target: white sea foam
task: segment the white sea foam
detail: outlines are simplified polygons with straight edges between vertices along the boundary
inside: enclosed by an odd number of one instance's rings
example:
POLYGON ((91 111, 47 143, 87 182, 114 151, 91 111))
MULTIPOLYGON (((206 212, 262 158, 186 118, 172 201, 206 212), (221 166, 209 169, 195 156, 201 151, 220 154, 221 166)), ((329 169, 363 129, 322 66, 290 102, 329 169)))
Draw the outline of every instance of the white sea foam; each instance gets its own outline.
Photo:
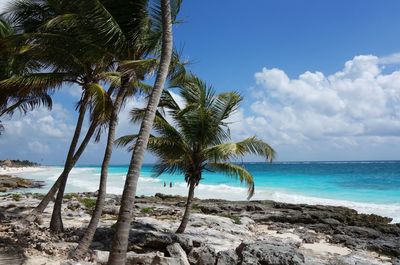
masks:
POLYGON ((400 223, 400 203, 390 204, 380 204, 372 203, 358 202, 343 200, 331 199, 315 197, 287 193, 279 191, 259 191, 260 195, 256 197, 263 197, 263 199, 270 199, 276 201, 288 203, 301 204, 321 205, 340 206, 348 207, 357 211, 360 213, 371 214, 376 214, 382 216, 389 217, 393 219, 392 223, 400 223))
MULTIPOLYGON (((400 203, 390 204, 384 204, 357 202, 337 199, 329 199, 302 195, 280 190, 257 188, 255 196, 251 199, 256 200, 272 200, 286 203, 341 206, 348 207, 356 210, 361 213, 371 214, 375 214, 392 218, 394 223, 400 223, 400 203)), ((243 187, 236 187, 224 184, 213 185, 211 184, 200 184, 196 189, 196 197, 203 199, 207 199, 212 198, 216 199, 237 200, 246 200, 247 196, 247 188, 243 187)), ((69 192, 90 191, 94 191, 98 190, 99 172, 97 168, 75 168, 71 172, 66 191, 69 192)), ((183 182, 174 183, 171 189, 168 184, 165 188, 161 179, 146 176, 140 178, 137 191, 137 195, 153 195, 156 193, 161 193, 185 196, 187 195, 187 184, 183 182)), ((48 167, 32 172, 17 172, 16 175, 33 179, 46 181, 48 187, 57 179, 62 170, 60 167, 48 167)), ((123 189, 124 184, 125 174, 121 173, 110 173, 108 180, 108 193, 117 194, 121 194, 123 189)), ((46 189, 39 189, 34 192, 46 192, 46 189)))

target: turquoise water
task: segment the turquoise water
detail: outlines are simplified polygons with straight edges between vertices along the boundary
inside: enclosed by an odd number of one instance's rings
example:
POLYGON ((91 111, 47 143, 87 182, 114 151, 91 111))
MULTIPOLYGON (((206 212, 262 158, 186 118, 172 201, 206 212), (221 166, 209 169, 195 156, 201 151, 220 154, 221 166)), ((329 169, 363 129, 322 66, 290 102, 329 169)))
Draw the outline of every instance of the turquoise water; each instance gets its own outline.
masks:
MULTIPOLYGON (((270 164, 262 163, 244 163, 243 166, 253 175, 255 183, 256 189, 261 188, 276 189, 293 193, 316 197, 347 200, 359 202, 382 203, 400 203, 400 161, 366 161, 362 162, 309 162, 287 163, 274 163, 270 164)), ((202 183, 210 185, 221 185, 221 184, 238 187, 243 186, 240 182, 224 175, 210 172, 204 172, 202 183)), ((176 183, 185 181, 182 175, 165 175, 158 177, 161 182, 171 182, 176 183)), ((127 170, 127 166, 112 166, 109 173, 120 174, 124 174, 127 170)), ((147 177, 152 177, 152 165, 144 165, 142 169, 142 176, 147 177)))
MULTIPOLYGON (((362 213, 372 213, 393 218, 393 222, 400 222, 400 161, 364 161, 362 162, 314 162, 282 163, 276 162, 271 164, 261 163, 244 163, 243 166, 253 175, 256 189, 253 199, 270 200, 292 203, 333 205, 350 207, 362 213)), ((210 172, 204 172, 203 179, 195 192, 195 196, 199 198, 212 198, 234 200, 243 200, 247 198, 246 187, 238 181, 221 174, 210 172)), ((152 165, 143 165, 136 195, 152 195, 159 193, 187 196, 187 186, 182 175, 163 175, 157 178, 153 178, 152 165), (169 187, 169 182, 173 182, 173 188, 169 187), (164 188, 164 182, 168 185, 164 188)), ((73 192, 94 191, 98 190, 100 167, 96 166, 79 166, 72 171, 69 177, 66 189, 67 192, 73 192)), ((46 167, 37 171, 23 172, 16 175, 43 181, 47 184, 43 189, 30 190, 34 192, 46 192, 58 177, 62 170, 62 167, 46 167)), ((109 170, 107 193, 122 194, 124 182, 128 166, 112 166, 109 170)))

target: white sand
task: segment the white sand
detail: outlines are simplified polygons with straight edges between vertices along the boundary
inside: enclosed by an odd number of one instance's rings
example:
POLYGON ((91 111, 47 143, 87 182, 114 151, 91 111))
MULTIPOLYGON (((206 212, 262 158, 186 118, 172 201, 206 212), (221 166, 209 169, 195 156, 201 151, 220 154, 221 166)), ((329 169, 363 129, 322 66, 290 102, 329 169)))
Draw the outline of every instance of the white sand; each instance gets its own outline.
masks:
POLYGON ((4 167, 0 167, 0 174, 6 174, 4 175, 23 173, 36 172, 40 171, 44 171, 48 168, 46 167, 41 166, 35 167, 6 167, 2 166, 4 167))
POLYGON ((333 254, 343 255, 347 255, 351 253, 350 249, 346 247, 338 245, 334 245, 326 242, 320 242, 316 243, 306 243, 302 244, 301 248, 313 251, 315 253, 321 254, 321 255, 326 253, 333 254))

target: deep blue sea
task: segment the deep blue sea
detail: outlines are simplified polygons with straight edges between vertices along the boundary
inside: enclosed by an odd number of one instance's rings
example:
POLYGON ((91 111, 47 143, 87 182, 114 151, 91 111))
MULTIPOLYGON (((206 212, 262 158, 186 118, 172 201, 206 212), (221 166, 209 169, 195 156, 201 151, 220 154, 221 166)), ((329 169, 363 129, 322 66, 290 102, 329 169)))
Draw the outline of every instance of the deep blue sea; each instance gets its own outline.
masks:
MULTIPOLYGON (((275 162, 271 164, 267 163, 246 163, 242 164, 254 177, 256 192, 253 199, 269 199, 286 202, 295 203, 323 204, 347 206, 366 213, 374 213, 391 217, 397 222, 400 222, 400 161, 362 161, 358 162, 275 162)), ((246 200, 246 187, 237 180, 218 173, 204 172, 201 184, 196 190, 196 196, 202 198, 217 198, 237 200, 246 200)), ((137 193, 139 195, 153 195, 157 192, 184 195, 188 192, 182 175, 163 175, 158 178, 153 178, 152 165, 144 165, 137 193), (174 184, 172 188, 168 187, 170 183, 174 184)), ((93 191, 97 190, 100 168, 96 166, 78 166, 72 173, 68 183, 67 191, 93 191)), ((111 166, 109 172, 108 192, 113 193, 121 193, 123 187, 127 166, 111 166)), ((61 167, 50 167, 43 171, 21 174, 36 179, 45 180, 49 187, 59 175, 61 167)))

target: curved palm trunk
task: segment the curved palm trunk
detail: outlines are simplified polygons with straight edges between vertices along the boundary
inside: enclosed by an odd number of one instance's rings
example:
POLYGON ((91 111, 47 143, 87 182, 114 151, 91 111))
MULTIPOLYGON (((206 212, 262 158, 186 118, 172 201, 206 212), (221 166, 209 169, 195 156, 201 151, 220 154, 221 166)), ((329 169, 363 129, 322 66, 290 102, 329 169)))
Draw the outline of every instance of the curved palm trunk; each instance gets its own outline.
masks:
POLYGON ((91 218, 90 222, 86 231, 75 251, 70 253, 71 258, 78 260, 84 257, 92 241, 101 216, 105 201, 106 195, 106 188, 108 173, 108 168, 112 153, 113 146, 115 138, 115 133, 118 122, 118 113, 123 101, 125 94, 126 89, 122 86, 116 98, 114 103, 114 107, 110 118, 108 134, 107 142, 104 156, 102 164, 98 196, 95 208, 91 218))
POLYGON ((78 143, 84 119, 86 112, 86 99, 85 99, 79 110, 79 114, 74 134, 71 143, 70 147, 64 167, 63 177, 60 183, 60 187, 58 191, 54 206, 51 220, 50 225, 50 230, 54 232, 60 232, 63 230, 63 226, 61 216, 61 211, 62 201, 67 179, 67 175, 66 172, 68 172, 72 169, 73 165, 73 159, 75 150, 78 143))
POLYGON ((118 219, 116 226, 116 231, 113 240, 109 258, 108 265, 124 265, 126 261, 126 256, 132 213, 137 186, 139 176, 144 157, 145 150, 147 146, 148 141, 163 88, 167 76, 172 54, 172 33, 170 0, 161 0, 162 20, 163 32, 160 65, 157 74, 155 83, 149 99, 144 118, 141 125, 138 138, 133 151, 124 187, 118 219))
POLYGON ((192 180, 191 179, 189 186, 189 190, 184 215, 183 215, 181 223, 176 232, 177 233, 184 233, 185 230, 187 226, 189 219, 192 207, 193 197, 194 199, 195 182, 192 180))
POLYGON ((54 197, 59 189, 64 178, 68 178, 69 173, 79 159, 86 147, 94 133, 97 125, 95 122, 92 122, 83 140, 73 158, 71 163, 68 167, 64 167, 63 171, 45 196, 36 208, 32 210, 30 214, 24 220, 28 222, 33 222, 37 217, 39 215, 44 211, 47 206, 54 197))

